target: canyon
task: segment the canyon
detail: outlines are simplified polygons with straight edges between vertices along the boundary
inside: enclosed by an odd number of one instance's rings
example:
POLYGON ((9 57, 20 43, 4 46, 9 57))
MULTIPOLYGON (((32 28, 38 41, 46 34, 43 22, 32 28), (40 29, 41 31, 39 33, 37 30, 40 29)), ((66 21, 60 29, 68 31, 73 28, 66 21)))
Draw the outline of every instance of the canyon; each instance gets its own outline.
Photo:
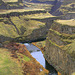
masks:
POLYGON ((30 53, 27 49, 25 45, 21 44, 22 43, 31 43, 36 46, 41 50, 46 61, 55 68, 57 72, 61 72, 57 74, 59 75, 75 75, 75 37, 75 1, 73 0, 65 1, 67 0, 42 0, 15 0, 11 1, 7 0, 0 0, 0 53, 2 53, 0 56, 2 62, 0 62, 1 66, 0 71, 1 75, 16 75, 14 74, 21 75, 44 75, 49 73, 49 71, 47 70, 41 65, 32 57, 30 53), (18 66, 14 69, 17 70, 18 68, 18 71, 16 73, 13 68, 16 67, 14 65, 18 66), (7 70, 8 72, 3 73, 3 70, 7 70), (4 60, 5 62, 4 66, 3 67, 4 60), (44 71, 40 71, 41 68, 44 71), (10 61, 7 60, 9 57, 10 61), (13 67, 11 65, 12 63, 13 65, 13 67), (7 57, 7 58, 4 57, 8 56, 7 57), (9 67, 10 66, 11 66, 11 68, 9 67), (11 70, 9 70, 10 68, 11 70))

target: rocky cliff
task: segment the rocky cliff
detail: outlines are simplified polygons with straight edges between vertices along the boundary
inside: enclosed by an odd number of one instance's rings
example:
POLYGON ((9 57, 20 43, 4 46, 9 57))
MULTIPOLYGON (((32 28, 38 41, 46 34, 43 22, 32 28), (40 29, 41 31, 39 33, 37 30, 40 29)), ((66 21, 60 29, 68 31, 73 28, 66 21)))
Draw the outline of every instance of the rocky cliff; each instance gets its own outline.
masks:
POLYGON ((48 33, 48 36, 46 40, 46 48, 44 52, 44 55, 46 59, 49 63, 49 64, 53 65, 56 69, 58 71, 63 75, 72 75, 75 71, 75 45, 74 47, 75 41, 75 20, 65 20, 67 21, 63 20, 59 20, 55 21, 55 22, 51 27, 51 28, 48 33))
POLYGON ((11 40, 19 42, 25 41, 24 42, 32 41, 40 39, 42 39, 46 38, 46 33, 47 35, 48 30, 52 24, 53 23, 53 19, 57 19, 59 17, 50 17, 49 14, 47 19, 47 16, 43 16, 45 17, 41 16, 40 12, 41 13, 44 14, 48 14, 46 12, 42 10, 43 11, 39 10, 34 10, 36 11, 32 11, 18 12, 12 12, 11 10, 11 13, 7 14, 7 11, 5 15, 5 13, 0 15, 1 16, 0 19, 0 41, 1 43, 5 41, 11 41, 11 40), (34 16, 34 18, 28 18, 27 15, 32 16, 30 15, 35 15, 33 14, 39 15, 39 13, 41 17, 37 19, 36 18, 38 17, 34 16))

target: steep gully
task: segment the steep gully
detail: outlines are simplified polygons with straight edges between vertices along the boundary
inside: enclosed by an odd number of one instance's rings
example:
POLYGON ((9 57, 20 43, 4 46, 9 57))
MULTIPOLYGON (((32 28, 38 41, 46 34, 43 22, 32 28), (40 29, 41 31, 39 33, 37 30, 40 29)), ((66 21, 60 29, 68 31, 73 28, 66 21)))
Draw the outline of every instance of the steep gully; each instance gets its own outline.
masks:
POLYGON ((57 16, 62 15, 64 14, 60 11, 59 10, 59 9, 63 2, 63 0, 55 0, 52 8, 50 12, 51 14, 57 16))

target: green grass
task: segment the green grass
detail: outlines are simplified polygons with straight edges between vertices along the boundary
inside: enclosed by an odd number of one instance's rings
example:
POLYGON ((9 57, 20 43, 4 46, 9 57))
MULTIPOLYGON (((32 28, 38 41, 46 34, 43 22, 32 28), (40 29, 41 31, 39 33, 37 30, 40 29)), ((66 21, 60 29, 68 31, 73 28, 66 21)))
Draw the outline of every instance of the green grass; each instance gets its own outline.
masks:
POLYGON ((63 35, 57 31, 56 31, 52 29, 48 29, 51 31, 60 36, 63 35))
POLYGON ((22 72, 21 68, 10 56, 10 52, 9 54, 8 50, 1 48, 0 49, 0 75, 23 75, 22 72))
POLYGON ((16 16, 13 17, 10 17, 11 21, 13 22, 14 25, 12 25, 8 18, 4 18, 3 19, 1 18, 2 21, 0 22, 0 35, 6 36, 5 37, 11 37, 11 38, 19 37, 21 35, 27 36, 27 35, 31 34, 34 29, 37 29, 44 26, 45 25, 45 23, 39 21, 36 21, 36 20, 25 20, 26 18, 24 16, 20 16, 20 18, 16 16), (15 26, 16 26, 19 32, 19 35, 16 29, 15 26), (15 26, 14 26, 15 25, 15 26))
POLYGON ((25 28, 26 30, 24 33, 25 37, 26 36, 32 33, 33 30, 36 29, 40 28, 40 26, 44 26, 46 24, 39 21, 33 20, 27 20, 29 21, 23 20, 26 18, 24 16, 20 16, 20 18, 18 17, 11 17, 11 21, 15 24, 21 34, 22 30, 21 32, 21 27, 25 28))
POLYGON ((30 58, 28 58, 28 57, 24 55, 24 58, 23 59, 28 62, 29 60, 30 62, 30 58))
POLYGON ((19 60, 20 58, 20 64, 24 62, 25 64, 25 62, 29 62, 31 59, 28 57, 24 55, 17 53, 18 55, 19 60))
POLYGON ((5 22, 0 22, 0 35, 11 37, 13 37, 13 38, 18 36, 17 32, 14 26, 7 24, 3 23, 5 22))

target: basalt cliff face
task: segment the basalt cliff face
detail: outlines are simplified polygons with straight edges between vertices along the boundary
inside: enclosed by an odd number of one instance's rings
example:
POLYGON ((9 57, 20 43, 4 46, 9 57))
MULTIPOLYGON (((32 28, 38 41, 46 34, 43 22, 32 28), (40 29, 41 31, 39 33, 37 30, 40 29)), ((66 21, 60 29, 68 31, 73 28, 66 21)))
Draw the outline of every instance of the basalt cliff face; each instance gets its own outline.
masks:
POLYGON ((55 21, 51 27, 51 28, 48 33, 46 41, 46 48, 44 52, 44 56, 48 62, 49 64, 53 65, 56 69, 58 71, 63 75, 72 75, 75 71, 75 45, 74 47, 75 41, 75 20, 68 20, 67 19, 65 23, 65 20, 58 20, 56 21, 55 21), (67 22, 68 21, 68 24, 67 22))

